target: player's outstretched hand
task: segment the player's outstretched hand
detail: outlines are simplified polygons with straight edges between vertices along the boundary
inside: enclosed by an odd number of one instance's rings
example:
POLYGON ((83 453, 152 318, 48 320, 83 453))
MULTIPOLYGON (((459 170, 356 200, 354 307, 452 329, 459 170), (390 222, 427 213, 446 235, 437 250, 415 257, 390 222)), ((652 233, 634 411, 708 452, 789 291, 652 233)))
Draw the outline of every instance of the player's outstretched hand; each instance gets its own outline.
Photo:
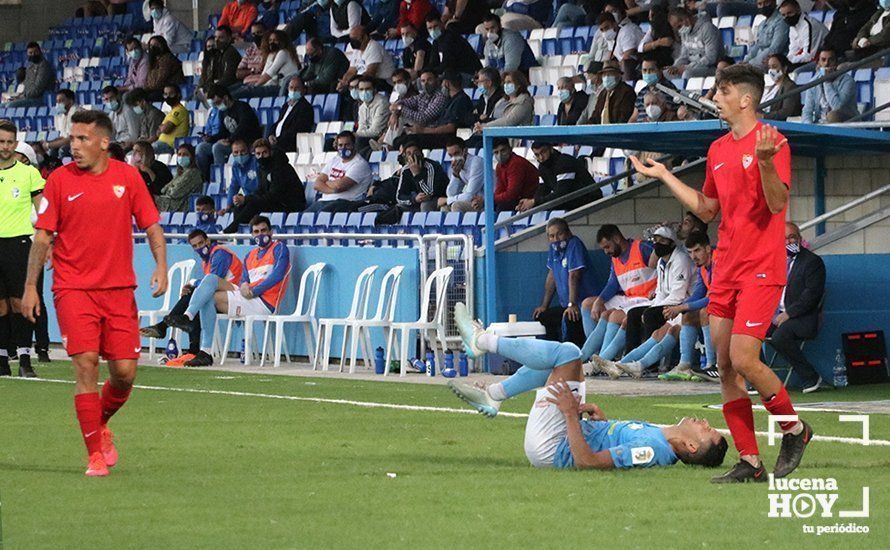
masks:
POLYGON ((642 175, 652 178, 661 179, 668 171, 667 166, 652 159, 646 159, 642 161, 637 157, 631 154, 630 158, 635 170, 642 175))
POLYGON ((787 138, 777 142, 779 134, 773 126, 766 124, 756 132, 756 154, 758 159, 762 161, 767 161, 772 159, 779 151, 783 145, 787 143, 787 138))
POLYGON ((590 420, 600 421, 607 420, 605 415, 599 406, 593 403, 581 403, 579 409, 582 414, 588 414, 590 420))
POLYGON ((578 417, 580 414, 580 396, 573 393, 571 389, 565 381, 561 380, 547 387, 548 392, 553 396, 545 398, 547 401, 556 405, 559 410, 567 417, 571 416, 578 417))
POLYGON ((36 322, 36 318, 41 314, 39 296, 36 287, 30 286, 26 286, 24 292, 21 303, 21 313, 28 321, 32 323, 36 322))
POLYGON ((157 266, 150 280, 150 287, 154 289, 152 293, 152 297, 158 297, 162 295, 166 292, 168 286, 168 282, 166 266, 157 266))

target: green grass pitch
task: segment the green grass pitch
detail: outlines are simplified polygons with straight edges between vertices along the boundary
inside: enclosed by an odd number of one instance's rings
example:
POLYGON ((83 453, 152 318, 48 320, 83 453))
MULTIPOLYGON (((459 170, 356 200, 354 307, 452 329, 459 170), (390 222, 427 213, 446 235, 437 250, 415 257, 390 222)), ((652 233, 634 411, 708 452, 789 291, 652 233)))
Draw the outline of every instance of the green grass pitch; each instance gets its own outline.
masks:
MULTIPOLYGON (((141 368, 137 383, 157 389, 136 389, 129 403, 112 422, 122 459, 107 479, 86 479, 84 450, 74 414, 71 384, 0 379, 0 509, 3 548, 529 548, 734 548, 768 544, 772 548, 828 547, 888 548, 890 448, 814 441, 795 477, 835 477, 840 488, 836 509, 859 509, 862 486, 870 486, 870 519, 769 519, 766 485, 716 486, 707 482, 716 471, 679 465, 671 468, 613 472, 535 470, 527 464, 522 447, 525 419, 500 417, 493 420, 449 411, 412 411, 268 397, 274 395, 453 408, 464 407, 444 386, 438 386, 152 368, 141 368), (870 534, 803 534, 803 526, 851 522, 869 526, 870 534)), ((701 408, 719 401, 718 395, 687 397, 623 397, 587 395, 612 418, 671 423, 688 414, 702 415, 718 426, 725 426, 719 411, 701 408)), ((860 425, 839 423, 835 413, 808 413, 817 434, 858 438, 860 425)), ((862 387, 805 397, 794 395, 795 401, 887 399, 887 387, 862 387)), ((65 362, 37 369, 43 378, 72 380, 71 367, 65 362)), ((890 417, 871 415, 871 438, 890 440, 890 417)), ((528 413, 531 394, 505 404, 505 411, 528 413)), ((769 467, 778 449, 760 444, 769 467)), ((757 412, 758 430, 766 429, 765 413, 757 412)), ((736 459, 731 444, 725 467, 736 459)))

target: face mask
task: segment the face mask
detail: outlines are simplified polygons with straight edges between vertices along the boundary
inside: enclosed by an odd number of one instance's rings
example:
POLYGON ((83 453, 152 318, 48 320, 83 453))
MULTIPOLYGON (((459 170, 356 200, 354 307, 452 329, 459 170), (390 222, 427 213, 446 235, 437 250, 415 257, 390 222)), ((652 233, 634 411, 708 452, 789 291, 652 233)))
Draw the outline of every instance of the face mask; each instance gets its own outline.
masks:
POLYGON ((567 248, 568 240, 561 240, 559 241, 551 242, 550 245, 551 250, 556 253, 564 252, 567 248))
POLYGON ((764 6, 760 8, 759 9, 759 13, 765 16, 765 17, 769 17, 774 13, 775 9, 775 5, 767 5, 769 6, 764 6))
POLYGON ((591 81, 587 81, 587 83, 584 90, 588 95, 594 94, 596 91, 596 85, 591 81))
POLYGON ((269 246, 271 242, 271 236, 268 234, 261 234, 254 236, 253 240, 256 245, 261 248, 265 248, 269 246))
POLYGON ((800 19, 801 15, 798 13, 798 14, 791 16, 784 17, 784 20, 789 27, 791 27, 796 26, 800 19))
POLYGON ((254 35, 252 39, 252 41, 255 45, 256 47, 260 47, 263 38, 262 35, 254 35))
POLYGON ((783 76, 783 71, 778 69, 769 69, 768 73, 773 80, 777 80, 783 76))
POLYGON ((410 36, 402 36, 402 41, 405 47, 407 48, 411 46, 414 42, 414 37, 410 36))
POLYGON ((403 96, 407 93, 408 89, 408 86, 404 83, 399 83, 394 85, 394 90, 398 96, 403 96))
POLYGON ((653 248, 654 252, 658 257, 663 258, 668 256, 672 253, 674 249, 674 245, 670 244, 654 243, 653 248))
POLYGON ((250 157, 246 154, 242 154, 240 155, 232 155, 233 162, 238 165, 240 166, 244 166, 248 161, 250 157))
POLYGON ((513 152, 507 151, 509 152, 504 152, 497 155, 497 160, 499 164, 503 164, 508 162, 511 157, 512 153, 513 152))
POLYGON ((177 165, 183 168, 188 168, 191 164, 191 158, 187 156, 177 157, 177 165))
POLYGON ((55 114, 64 114, 65 112, 65 106, 61 104, 58 104, 54 106, 53 111, 55 114))
POLYGON ((609 29, 603 33, 604 39, 607 41, 611 41, 615 39, 617 35, 617 32, 613 29, 609 29))
POLYGON ((28 60, 33 64, 37 64, 41 62, 42 60, 42 55, 38 54, 36 55, 28 56, 28 60))
POLYGON ((261 168, 266 171, 271 167, 271 163, 272 161, 271 157, 260 157, 262 158, 257 158, 257 162, 260 167, 261 168))
POLYGON ((499 34, 496 32, 488 32, 487 35, 487 39, 492 42, 497 42, 499 38, 499 34))
POLYGON ((205 54, 211 54, 216 50, 216 46, 212 44, 209 44, 205 46, 205 54))
POLYGON ((162 54, 162 50, 161 47, 157 46, 153 46, 149 48, 149 52, 150 56, 156 57, 162 54))
POLYGON ((786 252, 788 257, 795 257, 800 251, 800 243, 786 243, 786 252))
POLYGON ((132 109, 135 114, 140 115, 144 113, 144 111, 143 107, 139 106, 134 106, 132 109))
POLYGON ((608 90, 612 90, 617 86, 618 82, 617 77, 613 76, 605 76, 602 78, 603 86, 608 90))
POLYGON ((651 120, 657 120, 662 114, 662 109, 659 105, 651 104, 645 108, 647 116, 651 120))
POLYGON ((358 100, 359 98, 359 92, 357 88, 350 88, 350 97, 354 100, 358 100))
POLYGON ((362 45, 361 41, 357 40, 349 40, 349 43, 353 50, 358 50, 360 49, 362 45))
POLYGON ((179 101, 179 99, 177 98, 165 98, 164 101, 167 105, 171 106, 171 107, 176 105, 179 101))
POLYGON ((820 78, 826 75, 826 70, 824 67, 820 67, 816 70, 815 74, 817 78, 820 78))
POLYGON ((347 2, 347 0, 334 0, 337 5, 340 6, 341 6, 347 2))
POLYGON ((514 84, 512 83, 505 83, 504 86, 504 90, 505 94, 510 95, 514 95, 516 92, 516 88, 514 84))
POLYGON ((350 148, 342 148, 338 149, 339 156, 344 160, 349 159, 353 156, 353 150, 350 148))
POLYGON ((324 8, 328 5, 328 0, 316 0, 316 3, 319 7, 324 8))
POLYGON ((566 89, 562 89, 558 91, 558 96, 560 100, 560 102, 565 103, 567 103, 571 98, 571 91, 566 89))
POLYGON ((225 103, 221 102, 220 103, 216 103, 212 104, 216 107, 216 109, 221 112, 227 111, 228 107, 225 103))
POLYGON ((119 102, 116 100, 111 100, 113 101, 109 101, 106 105, 107 110, 111 112, 114 112, 118 110, 120 106, 119 102))
POLYGON ((206 224, 206 223, 210 223, 215 222, 216 218, 216 214, 211 212, 198 212, 198 218, 199 222, 206 224))
POLYGON ((127 53, 128 58, 132 60, 136 60, 140 59, 142 55, 142 51, 138 49, 135 49, 128 52, 127 53))
POLYGON ((359 97, 362 102, 369 103, 373 101, 374 95, 373 91, 369 90, 360 90, 359 93, 359 97))
POLYGON ((438 27, 433 29, 429 32, 430 36, 434 41, 438 40, 441 36, 443 31, 439 28, 438 27))
POLYGON ((890 0, 880 0, 880 2, 879 2, 881 7, 886 10, 890 9, 890 0))
POLYGON ((289 91, 288 94, 288 100, 294 102, 299 101, 302 97, 302 93, 299 91, 289 91))
POLYGON ((156 20, 161 18, 162 14, 161 10, 156 9, 152 9, 150 13, 152 18, 156 20))
POLYGON ((647 86, 651 86, 655 84, 659 79, 659 75, 656 73, 645 73, 641 76, 643 80, 647 86))
MULTIPOLYGON (((209 245, 206 245, 195 250, 201 259, 205 261, 209 259, 210 255, 210 251, 211 249, 209 245)), ((200 220, 200 214, 199 217, 200 220)))
POLYGON ((268 47, 270 52, 276 52, 280 50, 280 44, 276 43, 269 43, 268 47))

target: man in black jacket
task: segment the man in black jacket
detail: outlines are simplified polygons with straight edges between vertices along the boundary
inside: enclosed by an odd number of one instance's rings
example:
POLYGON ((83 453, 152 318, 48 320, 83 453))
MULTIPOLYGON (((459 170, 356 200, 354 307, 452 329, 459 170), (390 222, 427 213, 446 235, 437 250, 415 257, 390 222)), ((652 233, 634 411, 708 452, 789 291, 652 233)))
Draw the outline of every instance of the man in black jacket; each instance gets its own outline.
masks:
POLYGON ((770 343, 786 360, 800 379, 804 393, 810 393, 819 389, 822 379, 800 348, 801 342, 814 339, 817 335, 820 323, 821 310, 825 289, 825 280, 826 274, 823 260, 816 254, 800 246, 801 238, 798 226, 789 222, 786 226, 786 247, 788 255, 788 275, 786 287, 779 305, 779 312, 772 321, 770 343))
POLYGON ((426 18, 427 30, 433 42, 430 52, 430 64, 428 68, 438 74, 442 74, 448 69, 462 74, 466 85, 472 80, 472 75, 482 67, 479 55, 466 39, 450 27, 444 28, 438 14, 431 12, 426 18))
POLYGON ((247 224, 255 215, 265 212, 296 212, 304 210, 306 206, 305 191, 303 185, 284 152, 275 148, 265 139, 258 139, 253 145, 258 164, 258 187, 257 192, 246 196, 242 205, 234 209, 233 222, 222 231, 226 233, 236 233, 240 224, 247 224))
POLYGON ((317 38, 312 38, 307 42, 305 63, 299 74, 304 81, 309 94, 320 94, 333 93, 339 80, 348 70, 350 65, 348 59, 343 52, 332 46, 326 46, 317 38))
POLYGON ((436 211, 438 207, 438 198, 447 196, 448 177, 439 163, 424 157, 422 150, 416 141, 409 139, 404 141, 401 148, 402 152, 398 159, 403 166, 400 174, 396 196, 398 205, 406 210, 415 211, 436 211))
POLYGON ((306 93, 305 85, 300 77, 295 77, 290 80, 288 87, 287 101, 283 104, 277 121, 268 127, 267 132, 269 142, 274 146, 284 152, 296 152, 296 134, 301 133, 308 133, 313 131, 315 127, 314 110, 312 106, 305 97, 306 93))
POLYGON ((202 136, 203 142, 196 147, 196 159, 205 181, 209 181, 211 163, 220 165, 225 164, 227 159, 231 152, 231 141, 241 139, 248 143, 252 143, 261 137, 262 131, 256 112, 247 102, 235 100, 226 87, 215 85, 208 90, 207 96, 214 104, 220 112, 222 123, 219 133, 211 136, 206 135, 202 136))
POLYGON ((492 119, 492 113, 496 104, 505 96, 501 84, 500 75, 496 68, 486 67, 478 71, 477 76, 477 85, 483 92, 475 104, 474 110, 475 122, 486 123, 492 119))
MULTIPOLYGON (((576 158, 562 153, 554 148, 553 144, 547 142, 535 141, 532 146, 535 157, 539 164, 538 168, 540 179, 540 183, 534 199, 522 199, 517 206, 517 211, 524 211, 595 183, 583 159, 576 158)), ((562 204, 554 206, 555 209, 573 210, 602 197, 601 191, 597 188, 593 188, 590 192, 582 196, 562 204)))

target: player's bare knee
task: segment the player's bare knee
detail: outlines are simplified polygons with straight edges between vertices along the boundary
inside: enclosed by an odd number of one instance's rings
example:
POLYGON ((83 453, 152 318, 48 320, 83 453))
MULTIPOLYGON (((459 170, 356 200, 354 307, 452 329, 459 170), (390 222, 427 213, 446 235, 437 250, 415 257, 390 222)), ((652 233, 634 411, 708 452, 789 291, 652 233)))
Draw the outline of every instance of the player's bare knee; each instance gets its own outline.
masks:
POLYGON ((700 316, 698 312, 685 312, 682 316, 681 324, 687 326, 692 326, 696 327, 700 326, 700 316))
POLYGON ((569 363, 556 367, 551 373, 547 381, 548 385, 558 381, 574 381, 583 382, 584 380, 581 359, 577 359, 569 363))
POLYGON ((679 332, 680 334, 681 329, 680 325, 672 325, 674 326, 670 326, 670 328, 666 331, 676 338, 679 337, 679 332))
POLYGON ((741 349, 736 346, 731 346, 729 356, 731 365, 733 369, 746 378, 751 373, 760 366, 760 362, 759 353, 752 353, 751 350, 741 349))
POLYGON ((592 296, 584 299, 581 304, 581 309, 589 312, 592 308, 593 304, 596 300, 596 299, 597 298, 592 296))

